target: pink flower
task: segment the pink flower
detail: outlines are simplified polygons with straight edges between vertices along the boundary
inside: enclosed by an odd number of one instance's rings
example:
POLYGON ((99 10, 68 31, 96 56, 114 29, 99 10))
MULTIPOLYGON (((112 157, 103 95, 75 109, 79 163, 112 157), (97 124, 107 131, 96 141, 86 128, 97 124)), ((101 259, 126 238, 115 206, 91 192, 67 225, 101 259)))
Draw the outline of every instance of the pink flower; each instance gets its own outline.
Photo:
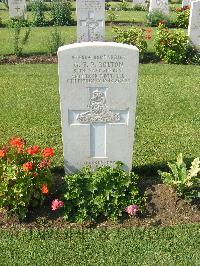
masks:
POLYGON ((51 209, 54 211, 58 209, 59 209, 59 208, 64 206, 64 202, 57 199, 56 199, 54 200, 53 200, 51 205, 51 209))
POLYGON ((139 210, 138 206, 133 204, 134 205, 130 205, 124 210, 130 215, 136 215, 138 210, 139 210))

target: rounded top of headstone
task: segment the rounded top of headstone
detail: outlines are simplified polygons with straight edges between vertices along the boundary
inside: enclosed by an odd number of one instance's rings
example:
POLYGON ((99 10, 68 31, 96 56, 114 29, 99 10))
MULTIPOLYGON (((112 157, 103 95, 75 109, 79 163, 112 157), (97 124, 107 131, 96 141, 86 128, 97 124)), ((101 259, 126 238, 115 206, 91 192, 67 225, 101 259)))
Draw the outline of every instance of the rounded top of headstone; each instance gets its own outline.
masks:
POLYGON ((125 44, 113 42, 83 42, 81 43, 77 43, 66 45, 59 47, 58 51, 58 55, 61 52, 71 49, 75 48, 90 47, 105 47, 126 48, 136 52, 139 52, 139 50, 136 46, 125 44))

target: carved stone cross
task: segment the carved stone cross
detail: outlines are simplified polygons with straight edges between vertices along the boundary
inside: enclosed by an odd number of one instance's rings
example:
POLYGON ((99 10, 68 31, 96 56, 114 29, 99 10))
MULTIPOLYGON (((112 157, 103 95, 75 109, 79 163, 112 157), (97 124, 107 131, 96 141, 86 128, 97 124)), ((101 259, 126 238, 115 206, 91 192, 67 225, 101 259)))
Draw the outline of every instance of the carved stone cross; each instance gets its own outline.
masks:
POLYGON ((18 7, 17 7, 14 9, 18 11, 17 12, 21 9, 18 7))
POLYGON ((88 17, 84 20, 80 20, 80 26, 84 26, 88 28, 88 40, 93 41, 95 41, 96 37, 95 36, 95 29, 101 25, 103 28, 103 20, 96 20, 95 17, 94 11, 89 11, 88 13, 88 17))
POLYGON ((112 124, 122 124, 127 125, 129 112, 128 110, 110 110, 106 103, 106 88, 89 88, 90 92, 90 97, 88 107, 89 110, 69 110, 69 119, 70 125, 75 126, 79 126, 90 125, 90 157, 97 158, 107 158, 106 145, 106 129, 107 125, 112 124))

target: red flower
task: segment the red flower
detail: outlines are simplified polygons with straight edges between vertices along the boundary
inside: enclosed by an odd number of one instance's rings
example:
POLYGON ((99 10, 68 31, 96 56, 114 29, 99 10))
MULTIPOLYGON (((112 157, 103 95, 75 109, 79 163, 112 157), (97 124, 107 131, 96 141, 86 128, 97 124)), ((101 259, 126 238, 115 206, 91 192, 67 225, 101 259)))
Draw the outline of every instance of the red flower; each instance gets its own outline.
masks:
POLYGON ((165 24, 165 22, 166 21, 163 20, 159 21, 159 24, 165 24))
POLYGON ((0 152, 0 158, 3 158, 4 157, 6 153, 4 149, 1 149, 0 152))
POLYGON ((31 155, 37 154, 39 152, 39 148, 36 144, 35 146, 30 147, 26 149, 26 152, 31 155))
POLYGON ((18 148, 18 152, 19 152, 23 149, 24 145, 24 141, 20 138, 19 137, 15 137, 11 139, 10 142, 11 146, 18 148))
POLYGON ((176 12, 181 12, 182 10, 182 8, 176 8, 176 12))
POLYGON ((150 34, 151 32, 152 34, 152 29, 146 29, 146 32, 150 34))
POLYGON ((151 39, 151 35, 147 34, 149 35, 145 35, 145 39, 151 39))
POLYGON ((46 184, 43 184, 41 188, 42 194, 48 194, 49 192, 48 188, 46 184))
POLYGON ((64 202, 57 199, 56 199, 52 201, 51 208, 53 211, 57 210, 59 208, 64 206, 64 202))
POLYGON ((39 169, 46 168, 44 167, 49 167, 51 163, 50 162, 50 161, 46 159, 46 160, 41 161, 38 166, 39 169))
POLYGON ((42 155, 44 158, 49 157, 55 156, 54 155, 54 149, 52 148, 44 148, 42 151, 42 155))
POLYGON ((33 163, 31 162, 28 162, 24 163, 22 167, 23 167, 23 170, 27 172, 32 170, 33 166, 33 163))

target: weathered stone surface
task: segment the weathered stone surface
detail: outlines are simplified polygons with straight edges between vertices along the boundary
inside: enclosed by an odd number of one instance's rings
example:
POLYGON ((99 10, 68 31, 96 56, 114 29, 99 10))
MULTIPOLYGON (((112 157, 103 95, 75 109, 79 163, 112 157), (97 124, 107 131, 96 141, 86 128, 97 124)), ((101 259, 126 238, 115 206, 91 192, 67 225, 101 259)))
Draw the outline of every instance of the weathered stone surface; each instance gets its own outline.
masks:
POLYGON ((9 14, 11 18, 26 18, 26 1, 24 0, 8 0, 9 10, 9 14))
POLYGON ((189 20, 188 35, 190 39, 190 42, 198 49, 200 49, 200 1, 195 1, 191 2, 190 16, 189 20))
POLYGON ((168 14, 169 13, 169 9, 168 0, 150 0, 149 12, 151 12, 155 10, 158 10, 165 14, 168 14))
POLYGON ((60 94, 62 125, 62 131, 64 150, 64 156, 65 168, 67 172, 73 172, 78 170, 85 165, 90 165, 94 167, 102 165, 110 165, 119 160, 124 162, 127 170, 131 170, 132 166, 132 158, 134 134, 136 103, 137 79, 139 56, 139 52, 137 48, 131 45, 112 43, 94 42, 92 43, 86 43, 67 45, 59 48, 58 53, 60 94))
POLYGON ((105 30, 105 0, 78 0, 76 1, 77 23, 77 41, 80 42, 98 41, 102 41, 104 40, 105 30))

